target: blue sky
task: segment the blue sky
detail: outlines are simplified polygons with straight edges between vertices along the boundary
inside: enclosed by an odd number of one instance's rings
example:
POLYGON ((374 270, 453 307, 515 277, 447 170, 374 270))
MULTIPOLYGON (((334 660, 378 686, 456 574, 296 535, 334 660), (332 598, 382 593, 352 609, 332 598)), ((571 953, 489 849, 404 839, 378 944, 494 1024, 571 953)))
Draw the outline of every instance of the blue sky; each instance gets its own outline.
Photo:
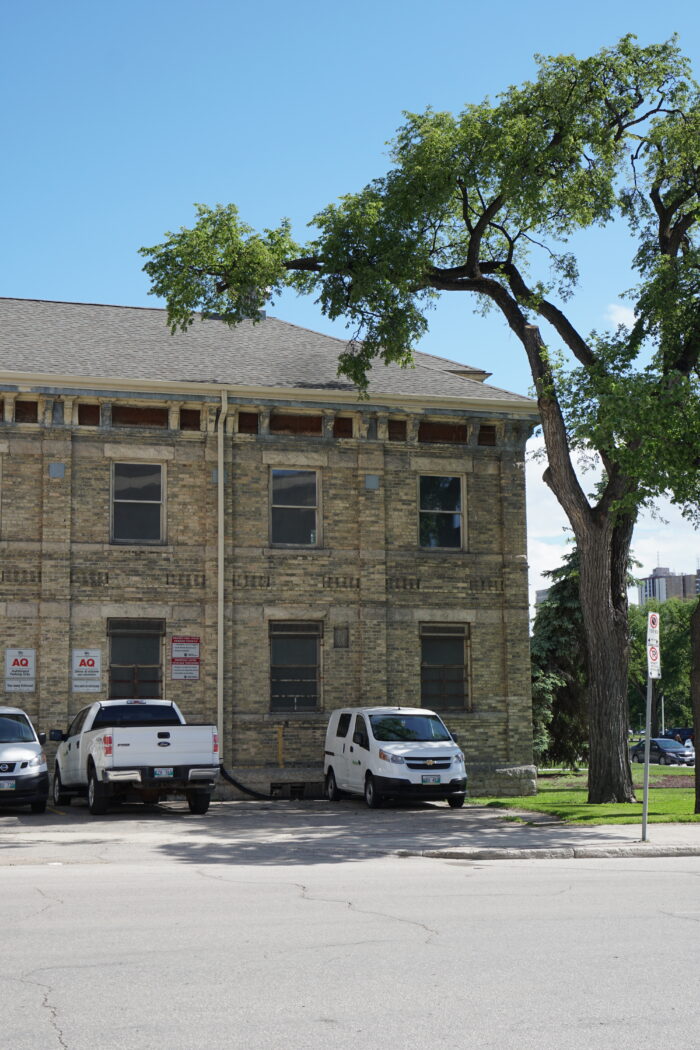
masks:
MULTIPOLYGON (((238 204, 243 218, 254 226, 275 225, 286 215, 303 241, 305 224, 327 203, 387 170, 386 144, 401 122, 403 110, 459 109, 534 75, 533 54, 574 53, 583 57, 633 31, 643 44, 665 40, 676 31, 700 79, 700 16, 694 0, 590 2, 573 6, 541 0, 477 5, 466 0, 356 0, 351 6, 307 0, 259 5, 219 0, 120 0, 120 4, 80 0, 6 0, 0 7, 1 85, 4 104, 4 143, 0 205, 0 296, 159 306, 149 293, 137 248, 158 243, 166 231, 193 222, 193 202, 238 204)), ((420 348, 492 370, 495 384, 523 394, 531 386, 522 349, 498 317, 474 317, 463 297, 447 295, 431 317, 431 330, 420 348)), ((582 282, 572 315, 583 331, 605 326, 630 280, 631 244, 623 233, 606 239, 605 267, 594 257, 594 234, 581 238, 582 282)), ((700 554, 700 538, 675 518, 672 525, 642 522, 634 544, 647 573, 659 561, 678 571, 692 571, 700 554)), ((542 468, 531 470, 531 560, 534 586, 542 569, 557 564, 565 523, 537 480, 542 468)), ((313 302, 288 295, 271 310, 277 317, 343 337, 343 325, 327 322, 313 302)))

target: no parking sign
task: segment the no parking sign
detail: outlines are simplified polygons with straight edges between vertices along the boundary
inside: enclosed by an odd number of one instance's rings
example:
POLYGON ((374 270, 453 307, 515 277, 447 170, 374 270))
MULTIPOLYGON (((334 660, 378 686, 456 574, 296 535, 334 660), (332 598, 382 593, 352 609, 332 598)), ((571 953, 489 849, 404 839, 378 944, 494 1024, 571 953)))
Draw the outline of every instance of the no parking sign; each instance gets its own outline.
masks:
POLYGON ((659 626, 659 615, 656 611, 648 614, 647 645, 648 678, 661 678, 660 657, 659 626))

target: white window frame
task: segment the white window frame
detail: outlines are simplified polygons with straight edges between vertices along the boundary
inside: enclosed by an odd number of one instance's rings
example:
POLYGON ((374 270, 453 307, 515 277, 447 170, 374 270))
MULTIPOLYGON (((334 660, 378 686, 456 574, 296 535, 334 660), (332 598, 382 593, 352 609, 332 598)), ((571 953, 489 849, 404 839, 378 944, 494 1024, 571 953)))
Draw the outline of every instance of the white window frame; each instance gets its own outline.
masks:
POLYGON ((321 479, 320 470, 313 467, 284 465, 270 466, 269 485, 269 541, 271 547, 294 549, 315 549, 321 547, 321 479), (314 542, 310 543, 286 543, 273 539, 273 513, 275 509, 308 511, 313 509, 315 516, 314 542), (315 503, 313 507, 304 505, 274 504, 274 476, 276 472, 288 472, 290 471, 314 475, 315 489, 315 503))
POLYGON ((434 470, 429 471, 422 471, 418 474, 416 482, 417 504, 417 544, 420 551, 433 552, 450 552, 463 551, 467 549, 466 521, 466 476, 462 473, 441 473, 434 470), (460 511, 424 511, 421 505, 421 479, 430 477, 447 478, 457 478, 460 486, 460 511), (421 542, 421 517, 423 513, 442 513, 446 515, 452 515, 459 514, 460 524, 460 542, 458 546, 441 547, 433 546, 423 546, 421 542))
POLYGON ((166 464, 151 460, 143 460, 135 458, 133 460, 121 459, 112 460, 110 468, 110 544, 120 546, 163 546, 166 542, 165 517, 166 499, 166 464), (123 539, 115 537, 114 512, 116 503, 129 503, 153 505, 157 504, 160 508, 159 521, 159 539, 123 539), (157 467, 160 471, 160 501, 144 500, 118 500, 115 495, 115 481, 116 471, 119 466, 146 466, 152 469, 157 467))

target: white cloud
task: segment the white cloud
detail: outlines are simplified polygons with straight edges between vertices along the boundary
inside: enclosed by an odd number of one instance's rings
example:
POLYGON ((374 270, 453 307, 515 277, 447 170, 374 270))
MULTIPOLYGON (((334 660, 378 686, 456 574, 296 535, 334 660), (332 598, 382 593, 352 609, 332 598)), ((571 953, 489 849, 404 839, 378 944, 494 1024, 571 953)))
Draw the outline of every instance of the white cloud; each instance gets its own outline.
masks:
MULTIPOLYGON (((544 571, 558 567, 569 547, 569 540, 572 536, 568 520, 556 499, 542 479, 546 461, 534 461, 529 455, 526 465, 528 546, 530 604, 534 604, 536 590, 546 588, 550 583, 543 575, 544 571)), ((650 575, 657 565, 667 566, 672 572, 693 573, 700 567, 700 531, 693 528, 667 499, 658 500, 658 513, 656 517, 649 512, 641 514, 633 535, 632 556, 642 564, 634 570, 634 575, 641 578, 650 575)), ((529 450, 540 449, 544 446, 541 438, 533 438, 528 445, 529 450)), ((587 492, 592 488, 594 474, 586 474, 583 481, 587 492)), ((630 591, 630 600, 637 601, 636 588, 630 591)))
POLYGON ((631 308, 617 302, 608 305, 606 312, 606 319, 610 321, 615 326, 622 324, 628 328, 632 328, 636 320, 634 312, 631 308))

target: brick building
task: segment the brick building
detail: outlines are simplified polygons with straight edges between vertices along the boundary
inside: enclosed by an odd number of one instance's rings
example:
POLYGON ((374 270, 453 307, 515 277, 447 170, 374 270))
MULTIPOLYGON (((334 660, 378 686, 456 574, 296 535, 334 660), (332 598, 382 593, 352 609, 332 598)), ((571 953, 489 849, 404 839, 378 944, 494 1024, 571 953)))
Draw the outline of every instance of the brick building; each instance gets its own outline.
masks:
POLYGON ((336 369, 343 342, 270 318, 231 329, 215 319, 198 319, 186 334, 170 335, 163 310, 0 299, 0 641, 5 659, 2 701, 25 707, 42 729, 63 725, 89 701, 112 696, 160 696, 177 701, 189 719, 218 721, 225 764, 242 782, 265 789, 320 780, 326 711, 349 704, 385 703, 432 706, 455 729, 465 750, 471 790, 533 791, 523 446, 537 419, 532 400, 486 385, 484 371, 419 353, 413 370, 376 365, 365 401, 336 369))

